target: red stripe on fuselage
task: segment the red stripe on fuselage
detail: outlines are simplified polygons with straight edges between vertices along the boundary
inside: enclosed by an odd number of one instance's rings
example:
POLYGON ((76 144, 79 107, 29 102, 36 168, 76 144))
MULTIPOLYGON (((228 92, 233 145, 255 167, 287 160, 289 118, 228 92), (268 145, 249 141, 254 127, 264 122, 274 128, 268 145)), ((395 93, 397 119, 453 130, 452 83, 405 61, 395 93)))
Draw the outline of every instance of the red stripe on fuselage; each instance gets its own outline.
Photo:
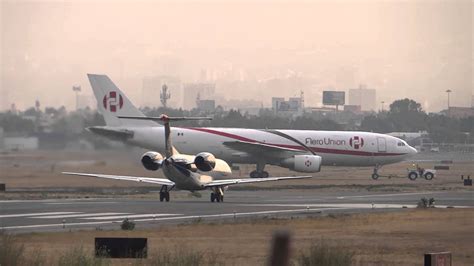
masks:
MULTIPOLYGON (((206 128, 185 128, 188 129, 213 134, 234 139, 247 142, 256 143, 260 143, 273 146, 285 148, 296 149, 306 151, 305 147, 293 145, 279 144, 265 143, 244 137, 229 133, 206 128)), ((377 153, 363 151, 347 150, 334 149, 317 147, 309 147, 313 152, 320 153, 338 154, 345 155, 370 156, 395 156, 406 155, 406 153, 387 153, 375 152, 377 153)))

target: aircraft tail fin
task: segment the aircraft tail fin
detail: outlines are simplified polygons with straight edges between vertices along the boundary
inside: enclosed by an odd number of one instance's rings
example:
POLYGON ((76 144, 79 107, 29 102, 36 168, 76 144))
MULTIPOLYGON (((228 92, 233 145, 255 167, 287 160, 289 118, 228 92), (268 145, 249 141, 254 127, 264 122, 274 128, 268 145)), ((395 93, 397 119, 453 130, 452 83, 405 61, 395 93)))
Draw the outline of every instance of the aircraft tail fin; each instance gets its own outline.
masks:
POLYGON ((127 120, 119 119, 118 116, 130 116, 145 117, 145 115, 133 105, 126 95, 117 87, 107 75, 87 74, 97 102, 97 106, 98 110, 103 116, 107 126, 157 126, 153 121, 139 120, 127 120))

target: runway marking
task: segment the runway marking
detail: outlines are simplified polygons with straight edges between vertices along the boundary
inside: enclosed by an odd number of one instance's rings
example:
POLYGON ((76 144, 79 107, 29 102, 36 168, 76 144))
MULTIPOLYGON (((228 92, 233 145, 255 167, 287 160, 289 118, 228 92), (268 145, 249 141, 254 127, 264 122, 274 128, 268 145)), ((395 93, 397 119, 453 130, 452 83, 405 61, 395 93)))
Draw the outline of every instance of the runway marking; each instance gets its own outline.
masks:
POLYGON ((18 214, 14 214, 0 215, 0 218, 4 218, 21 217, 35 216, 48 215, 54 215, 65 214, 69 214, 80 213, 78 212, 43 212, 41 213, 34 213, 18 214))
POLYGON ((109 201, 107 202, 103 202, 97 201, 99 202, 57 202, 45 203, 43 204, 52 205, 68 205, 75 204, 73 205, 80 204, 117 204, 120 202, 113 202, 109 201))
MULTIPOLYGON (((240 204, 237 206, 248 206, 271 207, 316 207, 323 208, 328 207, 326 208, 343 209, 367 209, 376 208, 380 209, 380 208, 384 209, 403 208, 415 208, 418 206, 413 204, 393 204, 363 203, 357 204, 359 203, 350 204, 352 203, 346 204, 343 203, 339 204, 240 204)), ((450 207, 457 208, 473 208, 473 206, 464 206, 440 205, 436 205, 436 208, 446 208, 450 207)))
MULTIPOLYGON (((180 216, 174 217, 151 218, 132 220, 135 222, 158 221, 181 220, 200 219, 205 218, 230 217, 234 217, 257 215, 268 214, 287 213, 308 212, 312 212, 324 210, 330 210, 328 209, 295 209, 291 210, 264 211, 254 212, 232 213, 219 214, 203 215, 180 216)), ((122 222, 120 219, 115 221, 102 221, 86 222, 66 223, 46 224, 30 225, 12 226, 0 227, 2 229, 17 229, 40 228, 55 227, 59 228, 63 228, 65 225, 67 229, 72 226, 93 225, 110 224, 118 224, 122 222)), ((343 208, 337 208, 339 210, 343 208)))
POLYGON ((31 218, 42 219, 47 219, 66 218, 76 218, 92 216, 112 215, 118 215, 127 214, 129 213, 117 213, 111 212, 109 213, 86 213, 74 214, 58 215, 40 216, 31 217, 31 218))
POLYGON ((442 192, 415 192, 413 193, 404 193, 386 194, 378 194, 366 195, 348 196, 340 196, 336 198, 338 199, 359 198, 376 197, 398 196, 415 195, 422 195, 431 194, 444 193, 442 192))
POLYGON ((110 216, 103 216, 83 218, 83 219, 92 220, 105 220, 116 219, 133 218, 152 217, 171 216, 178 216, 183 214, 137 214, 135 215, 128 215, 110 216))

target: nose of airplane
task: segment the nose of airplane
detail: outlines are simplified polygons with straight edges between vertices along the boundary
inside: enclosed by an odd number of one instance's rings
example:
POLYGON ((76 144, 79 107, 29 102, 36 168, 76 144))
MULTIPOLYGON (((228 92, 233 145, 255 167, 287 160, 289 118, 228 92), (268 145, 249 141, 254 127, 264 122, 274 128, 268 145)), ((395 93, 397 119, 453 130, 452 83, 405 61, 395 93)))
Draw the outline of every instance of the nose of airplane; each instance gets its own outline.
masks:
POLYGON ((411 146, 409 146, 410 151, 408 152, 412 155, 417 154, 418 153, 417 149, 411 146))

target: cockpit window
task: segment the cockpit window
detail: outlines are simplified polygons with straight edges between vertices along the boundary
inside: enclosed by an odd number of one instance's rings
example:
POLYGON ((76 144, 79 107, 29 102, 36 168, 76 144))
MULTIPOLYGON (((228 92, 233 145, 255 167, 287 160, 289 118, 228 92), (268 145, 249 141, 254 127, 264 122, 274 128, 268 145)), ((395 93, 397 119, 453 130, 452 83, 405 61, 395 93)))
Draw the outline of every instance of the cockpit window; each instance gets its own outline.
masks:
POLYGON ((404 146, 407 145, 403 142, 399 142, 398 141, 397 146, 404 146))

